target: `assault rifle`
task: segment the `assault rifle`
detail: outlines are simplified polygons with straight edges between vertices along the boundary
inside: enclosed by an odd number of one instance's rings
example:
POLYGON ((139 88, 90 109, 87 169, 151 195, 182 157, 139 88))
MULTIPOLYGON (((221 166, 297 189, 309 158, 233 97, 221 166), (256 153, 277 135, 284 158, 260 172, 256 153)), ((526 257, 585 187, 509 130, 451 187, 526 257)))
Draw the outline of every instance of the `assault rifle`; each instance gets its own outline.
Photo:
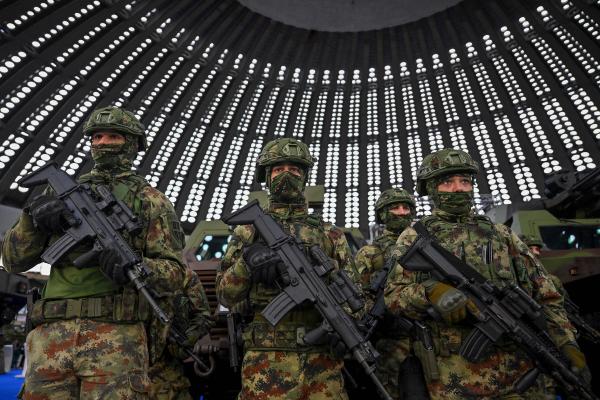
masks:
POLYGON ((417 238, 399 260, 400 264, 407 270, 429 272, 436 280, 448 282, 465 294, 475 305, 478 310, 475 316, 477 320, 472 331, 462 343, 459 353, 467 360, 473 362, 480 360, 490 347, 502 339, 512 340, 528 354, 537 365, 527 373, 513 386, 517 392, 522 393, 533 383, 541 371, 550 376, 569 393, 574 393, 587 400, 599 400, 579 375, 574 373, 560 351, 554 344, 545 329, 545 318, 542 307, 516 284, 510 284, 503 288, 499 288, 473 268, 440 245, 421 222, 412 226, 418 234, 417 238))
POLYGON ((261 209, 256 200, 224 218, 224 222, 233 225, 252 224, 270 249, 275 252, 288 269, 282 276, 282 281, 286 285, 282 292, 272 300, 262 312, 263 317, 274 326, 291 310, 298 305, 307 302, 312 302, 323 318, 321 325, 305 335, 303 339, 306 344, 321 344, 331 334, 338 336, 374 383, 384 399, 388 400, 392 399, 375 374, 374 364, 379 354, 362 333, 358 324, 341 306, 346 303, 353 312, 361 309, 363 305, 357 288, 344 271, 334 271, 333 265, 321 248, 315 245, 309 249, 316 264, 308 257, 301 242, 296 238, 286 233, 278 223, 261 209), (325 283, 324 278, 331 280, 330 284, 325 283))
POLYGON ((577 329, 583 338, 595 344, 600 344, 600 333, 589 324, 580 313, 580 308, 570 299, 566 296, 564 296, 564 306, 567 313, 568 318, 577 329))
MULTIPOLYGON (((51 265, 77 246, 84 244, 92 244, 90 250, 74 260, 74 265, 79 268, 83 268, 87 265, 93 265, 100 253, 106 249, 111 249, 120 253, 121 267, 126 268, 126 274, 135 287, 144 297, 162 323, 169 324, 170 319, 157 303, 147 287, 147 280, 152 272, 139 256, 122 237, 121 232, 135 233, 141 231, 142 225, 125 203, 115 197, 107 187, 98 184, 95 194, 89 185, 78 183, 54 163, 50 163, 24 177, 19 184, 25 187, 33 187, 46 184, 53 190, 57 198, 61 199, 71 214, 73 223, 66 229, 63 235, 41 254, 41 260, 51 265)), ((181 346, 206 372, 211 371, 213 366, 209 368, 193 351, 183 344, 187 337, 172 326, 169 333, 170 340, 181 346)))

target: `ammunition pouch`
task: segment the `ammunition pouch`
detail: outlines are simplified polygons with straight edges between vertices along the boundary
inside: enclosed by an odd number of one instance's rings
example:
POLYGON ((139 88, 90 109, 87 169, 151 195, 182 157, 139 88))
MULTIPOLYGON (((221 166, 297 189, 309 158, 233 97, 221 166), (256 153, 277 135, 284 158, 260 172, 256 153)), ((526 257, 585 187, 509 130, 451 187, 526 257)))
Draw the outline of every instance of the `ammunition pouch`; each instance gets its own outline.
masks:
POLYGON ((126 323, 136 323, 142 321, 146 321, 150 315, 150 309, 148 304, 143 297, 138 295, 134 290, 126 290, 119 294, 110 295, 99 297, 91 297, 71 299, 43 299, 39 300, 33 304, 31 316, 31 322, 33 327, 44 323, 62 320, 66 320, 78 318, 82 318, 105 322, 126 323))

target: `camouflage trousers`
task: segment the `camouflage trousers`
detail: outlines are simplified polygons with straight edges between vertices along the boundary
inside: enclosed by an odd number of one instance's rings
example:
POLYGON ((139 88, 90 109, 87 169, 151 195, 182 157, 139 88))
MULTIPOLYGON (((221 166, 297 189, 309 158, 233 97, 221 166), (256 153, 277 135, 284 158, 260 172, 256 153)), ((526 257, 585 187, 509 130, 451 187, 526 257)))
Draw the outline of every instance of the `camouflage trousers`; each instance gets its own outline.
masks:
POLYGON ((166 349, 161 358, 150 367, 148 374, 151 381, 151 385, 150 398, 157 400, 192 400, 189 390, 191 383, 184 373, 182 361, 172 356, 166 349))
POLYGON ((87 319, 74 319, 41 324, 29 333, 27 338, 28 362, 26 375, 20 398, 27 400, 53 400, 90 399, 101 400, 147 399, 150 383, 147 375, 148 357, 146 333, 142 323, 132 324, 120 324, 100 322, 87 319))
POLYGON ((458 354, 451 354, 447 356, 436 356, 441 379, 427 384, 431 400, 462 400, 466 399, 489 400, 542 400, 555 398, 546 396, 544 385, 535 384, 523 394, 514 393, 512 387, 532 366, 530 360, 522 352, 497 352, 479 363, 470 363, 458 354))
POLYGON ((319 353, 305 353, 289 351, 261 351, 249 350, 245 353, 242 365, 242 389, 239 395, 238 400, 341 400, 347 400, 342 373, 343 361, 335 359, 327 354, 319 353))
POLYGON ((391 397, 395 399, 400 399, 400 389, 399 391, 401 367, 410 351, 409 348, 410 344, 408 338, 404 339, 396 339, 382 338, 376 341, 376 350, 380 353, 380 357, 377 361, 376 368, 376 375, 380 380, 391 397))

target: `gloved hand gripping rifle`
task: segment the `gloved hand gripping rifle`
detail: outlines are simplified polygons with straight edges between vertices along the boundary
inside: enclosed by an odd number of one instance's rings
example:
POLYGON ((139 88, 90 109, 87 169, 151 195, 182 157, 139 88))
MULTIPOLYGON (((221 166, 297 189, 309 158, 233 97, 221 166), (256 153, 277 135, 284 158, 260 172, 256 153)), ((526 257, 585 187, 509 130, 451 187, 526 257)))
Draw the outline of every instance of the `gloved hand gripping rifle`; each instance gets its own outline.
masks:
MULTIPOLYGON (((130 233, 140 232, 141 224, 126 204, 115 198, 109 189, 101 185, 96 186, 97 195, 93 193, 89 185, 78 183, 54 163, 50 163, 24 177, 19 183, 25 187, 33 187, 44 184, 50 185, 57 197, 63 201, 76 222, 65 231, 64 235, 47 248, 40 257, 43 261, 52 265, 76 246, 86 243, 93 243, 91 250, 76 258, 73 264, 80 269, 92 263, 102 251, 109 248, 118 252, 129 279, 148 302, 154 312, 163 324, 168 324, 170 319, 157 303, 147 287, 147 279, 152 273, 141 257, 135 252, 123 238, 120 232, 126 231, 130 233)), ((212 359, 210 368, 190 349, 183 345, 186 336, 171 326, 169 335, 170 340, 181 346, 207 374, 215 367, 212 359)))
POLYGON ((572 372, 568 364, 552 341, 545 329, 545 317, 541 306, 516 284, 510 284, 503 288, 499 288, 473 268, 440 245, 421 222, 412 226, 418 234, 417 239, 399 259, 399 263, 407 270, 429 272, 436 280, 448 282, 461 291, 474 303, 478 310, 474 329, 462 343, 459 353, 466 359, 472 362, 478 361, 490 346, 502 339, 512 340, 528 354, 537 366, 524 375, 514 386, 516 391, 523 392, 534 382, 540 371, 550 376, 569 393, 575 393, 587 400, 599 400, 580 376, 572 372))
POLYGON ((301 303, 308 302, 313 304, 323 318, 322 324, 305 335, 303 339, 308 344, 320 343, 329 334, 337 334, 354 357, 373 381, 384 399, 391 400, 390 396, 374 373, 374 364, 378 354, 372 345, 364 336, 355 320, 342 308, 342 304, 347 304, 354 312, 363 307, 358 295, 358 289, 343 271, 334 271, 328 258, 318 246, 313 246, 310 250, 314 259, 319 261, 317 266, 308 258, 301 243, 294 237, 286 233, 278 223, 261 209, 256 200, 241 209, 224 218, 223 222, 234 225, 252 224, 270 249, 278 255, 287 268, 282 277, 285 286, 282 292, 270 302, 261 314, 274 326, 291 310, 301 303), (324 280, 326 275, 332 282, 328 285, 324 280))

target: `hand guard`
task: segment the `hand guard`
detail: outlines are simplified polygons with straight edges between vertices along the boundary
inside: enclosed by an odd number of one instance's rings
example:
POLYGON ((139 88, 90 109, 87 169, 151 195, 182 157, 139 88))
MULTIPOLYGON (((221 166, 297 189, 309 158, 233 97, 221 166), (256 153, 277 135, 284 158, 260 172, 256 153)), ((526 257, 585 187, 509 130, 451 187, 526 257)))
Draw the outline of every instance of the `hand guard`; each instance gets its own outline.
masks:
POLYGON ((48 234, 61 233, 68 227, 76 224, 77 222, 72 214, 67 208, 63 201, 52 195, 45 195, 44 194, 35 197, 27 207, 27 211, 31 216, 36 227, 40 230, 48 234))
POLYGON ((273 286, 275 282, 282 274, 286 268, 277 254, 264 244, 260 243, 254 243, 244 249, 243 254, 243 258, 250 272, 254 282, 262 283, 266 285, 273 286))
POLYGON ((112 249, 109 248, 102 251, 99 256, 99 263, 101 271, 110 279, 115 283, 119 285, 123 285, 130 281, 126 273, 126 267, 122 266, 123 261, 119 253, 112 249))

